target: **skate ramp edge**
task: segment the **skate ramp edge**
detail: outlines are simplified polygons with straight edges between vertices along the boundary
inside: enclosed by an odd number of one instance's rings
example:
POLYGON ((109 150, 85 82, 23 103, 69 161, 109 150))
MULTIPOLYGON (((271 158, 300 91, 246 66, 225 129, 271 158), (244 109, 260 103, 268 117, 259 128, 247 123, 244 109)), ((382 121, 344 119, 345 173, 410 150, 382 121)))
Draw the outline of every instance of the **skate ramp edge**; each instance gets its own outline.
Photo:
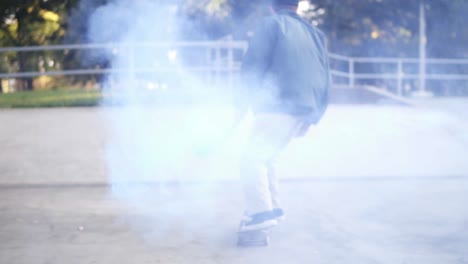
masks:
POLYGON ((387 91, 383 88, 367 85, 347 86, 349 85, 334 85, 330 91, 330 103, 333 104, 384 104, 412 106, 416 106, 416 103, 410 99, 399 96, 387 91))

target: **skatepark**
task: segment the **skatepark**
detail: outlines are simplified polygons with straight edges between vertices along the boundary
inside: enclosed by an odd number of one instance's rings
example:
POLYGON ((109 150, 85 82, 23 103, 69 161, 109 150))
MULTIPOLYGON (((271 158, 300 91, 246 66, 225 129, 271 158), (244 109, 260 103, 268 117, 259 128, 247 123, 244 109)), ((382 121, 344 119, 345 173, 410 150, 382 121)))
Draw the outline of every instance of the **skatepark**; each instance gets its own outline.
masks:
POLYGON ((345 263, 468 263, 468 210, 466 206, 468 185, 466 101, 462 99, 426 100, 417 106, 385 105, 331 105, 321 124, 309 131, 308 135, 292 143, 281 158, 278 169, 286 220, 272 231, 270 247, 254 248, 236 248, 236 232, 243 205, 240 185, 229 159, 235 155, 220 151, 211 155, 193 155, 178 163, 166 166, 171 169, 171 178, 131 175, 124 181, 113 179, 107 152, 112 144, 108 115, 120 110, 103 108, 6 109, 0 111, 0 242, 0 263, 345 263))
POLYGON ((0 250, 0 264, 110 264, 119 263, 210 264, 283 264, 287 263, 368 264, 468 264, 468 62, 466 18, 468 4, 463 1, 314 1, 310 0, 234 1, 105 0, 45 1, 2 1, 0 27, 0 250), (280 204, 286 218, 271 230, 268 247, 238 247, 239 231, 277 220, 273 214, 280 204), (281 153, 271 153, 261 163, 247 159, 274 145, 284 145, 296 131, 320 120, 301 137, 293 139, 281 153), (281 202, 277 203, 273 177, 264 177, 263 170, 275 157, 281 202), (245 145, 254 124, 266 146, 245 145), (254 113, 278 115, 265 124, 254 119, 254 113), (243 119, 236 120, 235 105, 240 111, 252 108, 243 119), (262 199, 263 206, 249 206, 262 199), (248 189, 245 178, 254 182, 248 189))

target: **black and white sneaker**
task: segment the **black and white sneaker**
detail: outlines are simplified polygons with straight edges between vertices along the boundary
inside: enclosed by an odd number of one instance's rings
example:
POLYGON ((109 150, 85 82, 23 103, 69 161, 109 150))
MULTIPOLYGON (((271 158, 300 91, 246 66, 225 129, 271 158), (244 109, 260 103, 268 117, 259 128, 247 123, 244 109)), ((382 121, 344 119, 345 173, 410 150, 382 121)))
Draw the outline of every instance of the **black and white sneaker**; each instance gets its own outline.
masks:
POLYGON ((277 225, 279 223, 278 222, 273 211, 264 211, 266 212, 262 212, 251 215, 245 215, 242 221, 241 220, 241 224, 239 232, 247 232, 265 230, 269 229, 277 225))
POLYGON ((284 211, 280 208, 276 208, 272 210, 272 213, 275 219, 279 222, 284 221, 285 219, 285 215, 284 211))

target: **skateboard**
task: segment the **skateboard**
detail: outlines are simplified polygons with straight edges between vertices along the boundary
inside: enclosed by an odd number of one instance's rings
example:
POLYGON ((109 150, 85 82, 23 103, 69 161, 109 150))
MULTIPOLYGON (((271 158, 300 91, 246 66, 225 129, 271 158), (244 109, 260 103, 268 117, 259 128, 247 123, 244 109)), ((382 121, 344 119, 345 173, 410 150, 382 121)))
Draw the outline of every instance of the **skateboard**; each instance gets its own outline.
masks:
POLYGON ((270 239, 271 229, 273 228, 266 228, 268 229, 264 229, 249 231, 238 231, 238 235, 237 246, 240 247, 264 247, 269 245, 270 239))

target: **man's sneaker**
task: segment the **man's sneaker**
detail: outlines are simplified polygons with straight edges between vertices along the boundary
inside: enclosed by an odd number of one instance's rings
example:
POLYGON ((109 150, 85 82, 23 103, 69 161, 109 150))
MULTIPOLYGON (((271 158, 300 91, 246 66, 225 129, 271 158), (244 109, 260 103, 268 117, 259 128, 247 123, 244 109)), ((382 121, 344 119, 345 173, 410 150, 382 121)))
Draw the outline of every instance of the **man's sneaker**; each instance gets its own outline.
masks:
POLYGON ((265 211, 267 212, 263 212, 251 215, 245 215, 241 223, 241 224, 239 232, 242 232, 257 231, 269 229, 277 225, 278 223, 275 216, 272 211, 265 211))
POLYGON ((272 210, 272 213, 275 219, 280 222, 285 220, 285 215, 284 211, 280 208, 276 208, 272 210))

